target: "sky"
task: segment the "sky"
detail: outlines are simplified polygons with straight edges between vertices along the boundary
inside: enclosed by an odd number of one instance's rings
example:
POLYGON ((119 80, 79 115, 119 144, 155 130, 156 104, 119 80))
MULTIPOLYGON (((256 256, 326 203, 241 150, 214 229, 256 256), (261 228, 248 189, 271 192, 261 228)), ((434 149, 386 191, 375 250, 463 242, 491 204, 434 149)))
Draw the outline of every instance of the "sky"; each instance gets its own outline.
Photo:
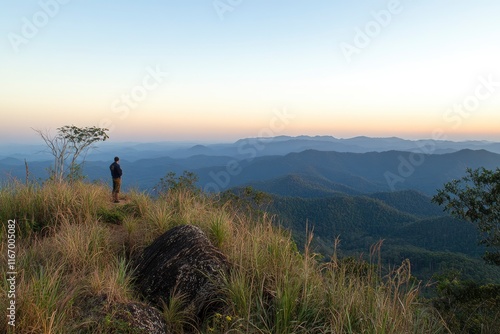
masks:
POLYGON ((0 143, 40 142, 33 128, 55 132, 57 128, 66 125, 106 127, 113 141, 231 141, 246 137, 285 135, 329 135, 341 138, 360 136, 416 138, 500 140, 500 0, 392 0, 388 1, 292 0, 161 0, 140 1, 56 0, 22 1, 0 0, 0 143))

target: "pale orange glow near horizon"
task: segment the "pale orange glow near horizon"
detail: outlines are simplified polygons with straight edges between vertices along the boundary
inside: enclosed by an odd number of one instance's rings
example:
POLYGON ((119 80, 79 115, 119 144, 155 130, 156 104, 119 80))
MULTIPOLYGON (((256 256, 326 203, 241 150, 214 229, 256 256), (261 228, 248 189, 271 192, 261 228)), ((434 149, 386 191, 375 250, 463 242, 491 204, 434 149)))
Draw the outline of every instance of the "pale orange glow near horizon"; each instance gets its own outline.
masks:
POLYGON ((483 111, 467 118, 453 118, 454 122, 448 122, 443 119, 443 112, 434 112, 432 117, 428 117, 429 113, 416 111, 410 112, 366 112, 351 110, 347 112, 309 112, 299 109, 285 108, 291 119, 276 123, 274 113, 281 108, 266 109, 261 108, 253 114, 245 108, 243 113, 231 113, 229 107, 226 112, 212 112, 204 110, 191 111, 187 108, 176 112, 171 111, 165 112, 142 109, 130 111, 125 118, 111 112, 90 114, 83 106, 68 112, 65 108, 42 111, 27 111, 19 107, 12 108, 2 118, 11 126, 2 131, 7 136, 10 142, 39 140, 32 128, 55 132, 57 127, 69 124, 80 126, 104 125, 110 128, 110 139, 118 141, 150 141, 191 140, 230 141, 248 137, 289 135, 293 136, 306 135, 326 135, 343 138, 359 136, 388 137, 394 136, 411 139, 425 139, 432 138, 435 131, 441 132, 449 139, 499 140, 498 126, 500 114, 483 111))
MULTIPOLYGON (((321 0, 311 5, 302 1, 290 1, 285 9, 279 3, 259 1, 251 6, 241 6, 226 20, 221 21, 210 9, 210 3, 160 2, 144 6, 126 2, 101 5, 74 1, 52 18, 46 27, 40 27, 40 33, 18 47, 5 38, 0 55, 0 113, 0 142, 37 141, 31 128, 53 130, 66 125, 111 127, 111 140, 162 141, 192 139, 218 141, 272 135, 330 135, 336 137, 362 136, 430 138, 437 129, 455 139, 491 139, 500 141, 500 134, 496 127, 500 122, 500 46, 495 42, 498 38, 498 2, 486 1, 480 5, 464 0, 456 0, 451 11, 448 4, 406 2, 400 15, 362 46, 356 46, 357 52, 347 57, 339 45, 356 43, 356 27, 365 27, 371 13, 379 11, 387 5, 371 1, 352 3, 321 0), (295 116, 280 127, 273 120, 275 110, 284 108, 295 116), (463 17, 471 18, 470 24, 463 24, 463 17), (131 17, 138 21, 131 25, 131 17), (303 24, 296 24, 299 17, 303 24)), ((23 17, 33 17, 33 10, 41 8, 11 1, 0 14, 0 35, 21 34, 23 17)))

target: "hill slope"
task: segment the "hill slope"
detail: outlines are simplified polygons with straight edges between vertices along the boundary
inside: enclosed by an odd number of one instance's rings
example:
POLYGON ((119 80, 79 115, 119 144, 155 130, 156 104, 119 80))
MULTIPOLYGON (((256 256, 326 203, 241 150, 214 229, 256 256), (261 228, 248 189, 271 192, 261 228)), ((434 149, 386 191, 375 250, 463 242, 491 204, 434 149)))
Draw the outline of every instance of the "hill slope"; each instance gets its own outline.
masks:
POLYGON ((439 155, 424 155, 416 156, 406 152, 391 151, 379 153, 375 152, 359 154, 353 153, 325 152, 309 150, 298 153, 292 153, 285 156, 273 156, 258 158, 248 161, 240 161, 239 166, 239 172, 235 175, 228 177, 229 182, 222 182, 213 175, 228 175, 226 166, 214 167, 196 171, 200 176, 201 183, 206 184, 210 182, 219 184, 220 188, 242 185, 257 181, 267 181, 293 174, 298 175, 306 175, 315 179, 323 179, 333 183, 345 186, 362 193, 384 192, 397 190, 414 189, 429 195, 433 195, 439 186, 452 179, 462 177, 465 173, 466 168, 475 168, 482 167, 493 169, 500 165, 500 155, 485 151, 462 150, 454 153, 439 155))
POLYGON ((279 216, 279 222, 294 232, 294 236, 302 245, 305 241, 303 236, 306 229, 314 231, 316 251, 325 255, 332 254, 335 237, 341 239, 339 253, 345 256, 350 255, 369 254, 370 247, 383 238, 382 259, 385 264, 396 264, 408 257, 413 264, 413 274, 420 279, 429 280, 434 273, 454 269, 461 269, 460 264, 464 262, 463 273, 469 277, 487 282, 491 281, 500 283, 500 269, 485 265, 484 261, 480 258, 485 249, 478 245, 479 235, 475 227, 469 223, 446 216, 425 196, 415 191, 403 191, 391 193, 379 193, 368 196, 340 196, 325 198, 305 198, 275 197, 269 210, 279 216))

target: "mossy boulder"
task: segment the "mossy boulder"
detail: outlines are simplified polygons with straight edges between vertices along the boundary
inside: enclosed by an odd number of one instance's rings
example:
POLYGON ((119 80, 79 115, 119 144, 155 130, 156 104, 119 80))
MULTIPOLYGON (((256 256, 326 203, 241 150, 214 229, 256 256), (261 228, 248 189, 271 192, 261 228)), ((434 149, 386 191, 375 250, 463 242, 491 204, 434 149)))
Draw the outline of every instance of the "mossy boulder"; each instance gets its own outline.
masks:
POLYGON ((222 305, 221 292, 223 288, 223 279, 229 270, 229 263, 225 255, 212 245, 209 239, 200 228, 190 225, 182 225, 173 228, 156 239, 151 245, 146 248, 136 262, 135 285, 138 291, 147 301, 160 308, 169 303, 170 298, 175 295, 183 296, 183 308, 193 312, 201 321, 206 317, 218 311, 222 305))

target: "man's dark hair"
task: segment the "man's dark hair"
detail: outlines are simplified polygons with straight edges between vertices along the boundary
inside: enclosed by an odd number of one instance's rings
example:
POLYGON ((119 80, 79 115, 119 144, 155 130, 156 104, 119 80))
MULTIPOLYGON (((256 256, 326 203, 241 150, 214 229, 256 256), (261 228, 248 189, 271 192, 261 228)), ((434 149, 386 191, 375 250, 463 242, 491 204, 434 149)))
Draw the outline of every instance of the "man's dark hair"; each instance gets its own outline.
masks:
POLYGON ((119 161, 119 157, 116 156, 114 159, 115 162, 119 161))

